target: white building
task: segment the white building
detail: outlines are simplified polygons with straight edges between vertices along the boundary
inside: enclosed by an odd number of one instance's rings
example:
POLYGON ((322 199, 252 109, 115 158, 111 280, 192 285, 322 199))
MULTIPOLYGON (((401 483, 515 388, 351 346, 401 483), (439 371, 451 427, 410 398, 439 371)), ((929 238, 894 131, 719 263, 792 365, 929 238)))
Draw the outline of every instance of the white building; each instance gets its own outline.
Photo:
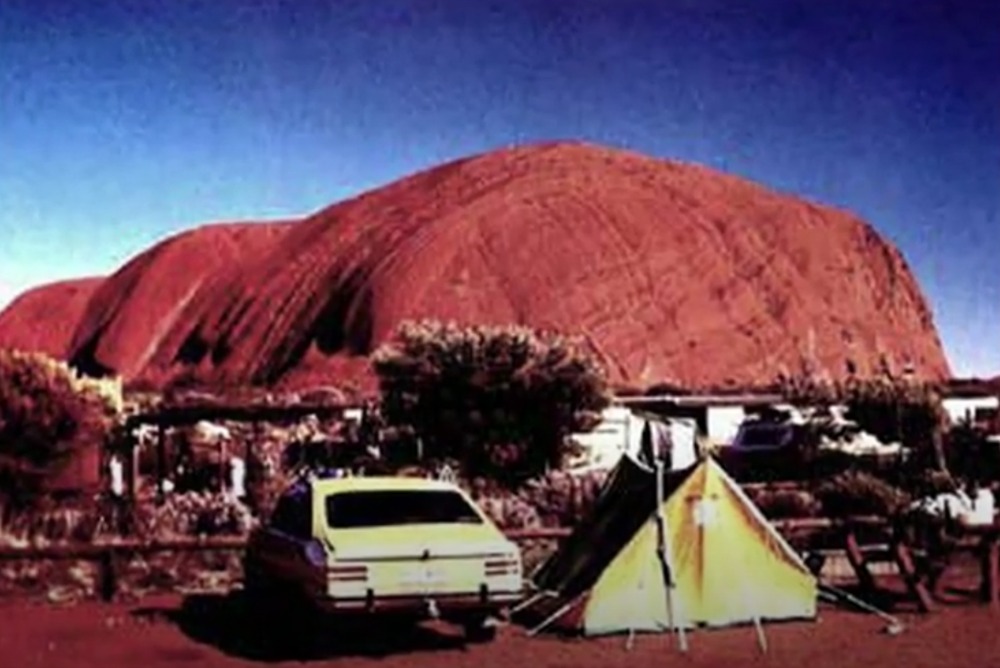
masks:
POLYGON ((947 397, 942 400, 942 405, 953 424, 968 421, 974 423, 985 421, 1000 409, 1000 399, 996 396, 966 396, 956 395, 947 397))
POLYGON ((742 405, 721 405, 713 406, 706 406, 706 435, 711 443, 715 445, 727 445, 733 442, 740 427, 747 415, 746 407, 742 405))
POLYGON ((714 446, 725 446, 731 443, 749 412, 770 406, 780 405, 785 401, 780 394, 758 394, 734 393, 730 394, 698 395, 665 395, 630 397, 621 397, 617 401, 624 406, 647 409, 659 415, 674 418, 688 418, 694 420, 700 433, 714 446))
POLYGON ((601 422, 590 432, 574 434, 569 437, 583 449, 582 455, 569 467, 577 470, 613 468, 624 452, 637 456, 642 446, 643 433, 648 427, 650 437, 654 444, 670 448, 671 468, 675 470, 688 467, 697 460, 697 427, 694 421, 689 419, 664 419, 639 413, 622 406, 611 406, 603 411, 601 422))

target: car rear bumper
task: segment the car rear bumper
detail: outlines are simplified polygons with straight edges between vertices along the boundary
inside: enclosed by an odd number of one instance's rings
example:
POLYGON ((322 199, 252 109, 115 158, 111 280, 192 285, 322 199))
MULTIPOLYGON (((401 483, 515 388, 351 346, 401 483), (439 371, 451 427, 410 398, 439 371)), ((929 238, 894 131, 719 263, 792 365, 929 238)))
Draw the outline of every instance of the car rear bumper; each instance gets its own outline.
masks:
POLYGON ((327 614, 350 616, 379 615, 396 615, 409 617, 428 618, 440 617, 445 618, 495 614, 502 609, 521 600, 522 592, 500 592, 430 595, 422 596, 377 595, 371 591, 368 596, 361 598, 342 598, 324 597, 316 601, 318 609, 327 614))

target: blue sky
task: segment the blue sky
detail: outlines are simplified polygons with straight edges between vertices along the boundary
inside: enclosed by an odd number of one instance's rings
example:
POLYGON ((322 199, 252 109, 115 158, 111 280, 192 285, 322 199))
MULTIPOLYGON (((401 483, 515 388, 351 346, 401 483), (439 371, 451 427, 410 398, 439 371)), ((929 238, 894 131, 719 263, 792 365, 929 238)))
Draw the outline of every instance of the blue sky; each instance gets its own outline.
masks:
POLYGON ((150 244, 178 230, 211 221, 270 218, 304 213, 442 161, 506 145, 538 140, 579 139, 705 164, 857 213, 901 248, 927 295, 956 374, 1000 374, 1000 94, 1000 3, 855 0, 506 0, 368 0, 364 2, 184 0, 120 0, 113 2, 2 0, 0 15, 0 303, 31 285, 74 276, 107 273, 150 244))

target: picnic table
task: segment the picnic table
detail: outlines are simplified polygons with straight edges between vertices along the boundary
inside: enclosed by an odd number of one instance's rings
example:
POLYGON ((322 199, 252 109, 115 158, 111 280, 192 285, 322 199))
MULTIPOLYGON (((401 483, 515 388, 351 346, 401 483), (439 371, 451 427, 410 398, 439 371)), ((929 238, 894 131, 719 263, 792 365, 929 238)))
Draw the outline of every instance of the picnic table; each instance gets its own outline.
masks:
POLYGON ((955 555, 962 552, 975 554, 979 559, 980 581, 979 595, 982 601, 988 603, 991 607, 1000 608, 1000 520, 987 524, 974 524, 950 517, 939 518, 923 517, 919 519, 911 519, 905 526, 895 532, 895 541, 908 546, 914 559, 916 576, 925 583, 927 589, 933 597, 940 600, 946 598, 941 592, 939 586, 944 574, 953 564, 955 555))
POLYGON ((931 612, 934 608, 933 587, 929 585, 929 571, 926 560, 920 560, 916 555, 910 538, 912 534, 904 530, 904 526, 898 523, 891 523, 885 520, 876 521, 871 518, 853 518, 842 526, 842 540, 845 553, 861 587, 865 594, 874 595, 880 590, 869 566, 874 563, 886 562, 895 564, 909 596, 917 605, 921 612, 931 612), (862 540, 862 536, 870 534, 872 529, 881 534, 880 539, 875 546, 862 540))
POLYGON ((1000 608, 1000 523, 995 519, 991 524, 971 524, 959 521, 946 525, 945 530, 953 541, 952 550, 971 550, 978 554, 981 572, 980 598, 994 608, 1000 608))
POLYGON ((902 525, 884 517, 868 515, 833 518, 809 518, 773 520, 772 524, 788 539, 808 555, 807 564, 819 576, 826 554, 831 552, 844 554, 854 573, 858 584, 864 594, 873 598, 879 594, 880 588, 870 567, 876 563, 891 563, 895 565, 902 579, 908 596, 922 612, 931 612, 935 606, 925 566, 926 560, 917 558, 910 532, 904 531, 902 525))

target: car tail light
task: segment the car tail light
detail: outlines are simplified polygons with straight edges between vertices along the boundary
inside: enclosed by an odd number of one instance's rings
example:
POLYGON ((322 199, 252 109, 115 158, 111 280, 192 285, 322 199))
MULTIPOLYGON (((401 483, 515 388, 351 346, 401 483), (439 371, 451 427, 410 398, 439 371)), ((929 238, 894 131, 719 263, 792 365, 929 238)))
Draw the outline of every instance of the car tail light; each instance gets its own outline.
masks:
POLYGON ((326 565, 327 561, 327 554, 323 544, 315 540, 311 540, 305 544, 303 550, 306 560, 312 565, 318 567, 322 567, 326 565))
POLYGON ((493 577, 511 575, 516 575, 520 570, 520 561, 516 556, 510 555, 506 555, 501 557, 493 557, 486 560, 485 565, 486 577, 493 577))
POLYGON ((368 575, 368 570, 366 565, 338 565, 328 568, 328 578, 330 581, 343 582, 363 582, 367 581, 368 575))

